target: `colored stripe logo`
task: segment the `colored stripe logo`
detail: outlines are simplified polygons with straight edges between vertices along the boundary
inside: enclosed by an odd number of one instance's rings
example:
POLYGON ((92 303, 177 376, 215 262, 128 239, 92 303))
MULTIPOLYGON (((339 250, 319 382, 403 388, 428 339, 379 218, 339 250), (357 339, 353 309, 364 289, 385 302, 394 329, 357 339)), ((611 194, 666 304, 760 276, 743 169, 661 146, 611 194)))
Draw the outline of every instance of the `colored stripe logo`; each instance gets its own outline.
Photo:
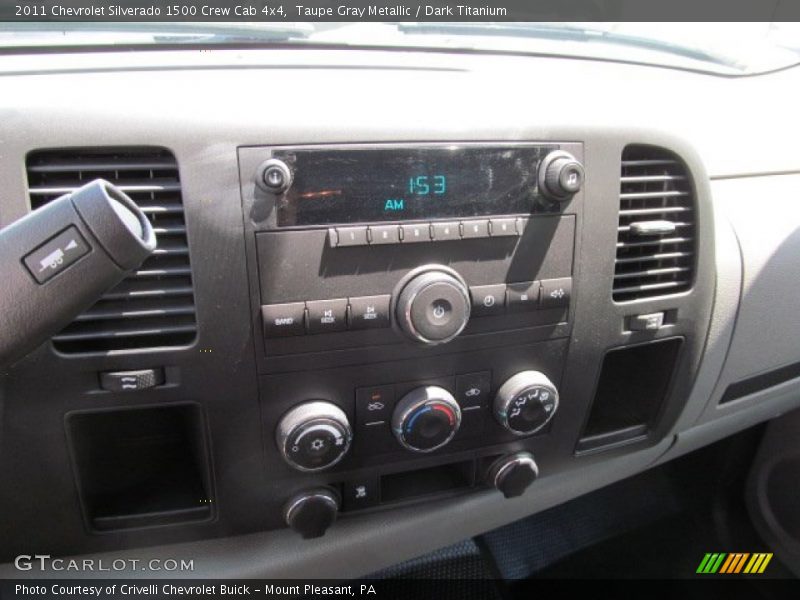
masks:
POLYGON ((696 571, 699 574, 762 574, 773 557, 773 553, 706 553, 696 571))

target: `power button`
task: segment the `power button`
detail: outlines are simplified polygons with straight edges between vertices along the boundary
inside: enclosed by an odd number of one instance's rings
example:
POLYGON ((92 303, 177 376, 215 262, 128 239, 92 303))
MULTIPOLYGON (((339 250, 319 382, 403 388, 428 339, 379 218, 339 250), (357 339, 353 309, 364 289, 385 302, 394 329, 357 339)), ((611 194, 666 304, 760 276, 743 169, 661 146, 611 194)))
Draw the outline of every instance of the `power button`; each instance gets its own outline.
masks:
POLYGON ((278 159, 269 159, 260 165, 256 178, 256 182, 258 186, 267 191, 277 194, 283 193, 291 186, 293 178, 292 172, 288 165, 283 161, 278 159))

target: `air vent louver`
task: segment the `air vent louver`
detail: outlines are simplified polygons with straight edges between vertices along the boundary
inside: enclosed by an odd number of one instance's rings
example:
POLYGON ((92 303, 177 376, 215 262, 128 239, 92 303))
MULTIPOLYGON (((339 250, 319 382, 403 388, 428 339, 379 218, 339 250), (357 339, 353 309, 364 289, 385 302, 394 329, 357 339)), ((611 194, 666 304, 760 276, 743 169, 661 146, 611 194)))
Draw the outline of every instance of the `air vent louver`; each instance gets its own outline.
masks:
POLYGON ((96 178, 103 178, 117 185, 131 197, 150 218, 158 238, 158 249, 140 268, 103 296, 99 301, 52 339, 57 350, 67 353, 86 353, 119 351, 132 349, 181 346, 190 343, 196 335, 195 309, 185 221, 177 162, 169 151, 157 148, 93 149, 76 149, 36 151, 28 155, 27 172, 31 205, 34 209, 96 178))
POLYGON ((656 147, 635 145, 624 148, 622 159, 619 223, 613 291, 613 300, 620 301, 678 293, 688 289, 692 286, 695 258, 695 212, 693 188, 685 165, 672 153, 656 147))

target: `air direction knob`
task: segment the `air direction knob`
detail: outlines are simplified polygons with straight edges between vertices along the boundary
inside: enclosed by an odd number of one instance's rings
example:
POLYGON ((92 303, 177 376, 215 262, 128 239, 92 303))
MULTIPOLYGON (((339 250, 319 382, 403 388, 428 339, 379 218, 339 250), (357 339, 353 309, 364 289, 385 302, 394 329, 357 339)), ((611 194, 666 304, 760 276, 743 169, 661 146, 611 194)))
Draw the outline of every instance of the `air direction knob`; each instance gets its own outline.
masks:
POLYGON ((543 428, 552 418, 558 408, 559 396, 557 389, 553 384, 543 373, 536 371, 523 371, 511 377, 501 386, 496 395, 493 407, 495 417, 499 423, 511 432, 520 436, 533 434, 543 428))

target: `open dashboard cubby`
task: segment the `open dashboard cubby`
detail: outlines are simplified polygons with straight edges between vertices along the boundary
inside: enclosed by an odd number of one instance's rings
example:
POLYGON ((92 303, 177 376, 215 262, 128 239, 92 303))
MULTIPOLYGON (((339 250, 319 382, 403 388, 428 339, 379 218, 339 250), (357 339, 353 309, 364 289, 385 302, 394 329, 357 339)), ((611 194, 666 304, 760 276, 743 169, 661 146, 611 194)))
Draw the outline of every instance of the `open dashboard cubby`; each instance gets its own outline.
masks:
POLYGON ((169 405, 171 406, 72 413, 67 418, 67 428, 70 440, 77 483, 87 523, 92 530, 105 531, 171 524, 209 519, 213 516, 210 472, 204 423, 200 407, 194 404, 169 405))

